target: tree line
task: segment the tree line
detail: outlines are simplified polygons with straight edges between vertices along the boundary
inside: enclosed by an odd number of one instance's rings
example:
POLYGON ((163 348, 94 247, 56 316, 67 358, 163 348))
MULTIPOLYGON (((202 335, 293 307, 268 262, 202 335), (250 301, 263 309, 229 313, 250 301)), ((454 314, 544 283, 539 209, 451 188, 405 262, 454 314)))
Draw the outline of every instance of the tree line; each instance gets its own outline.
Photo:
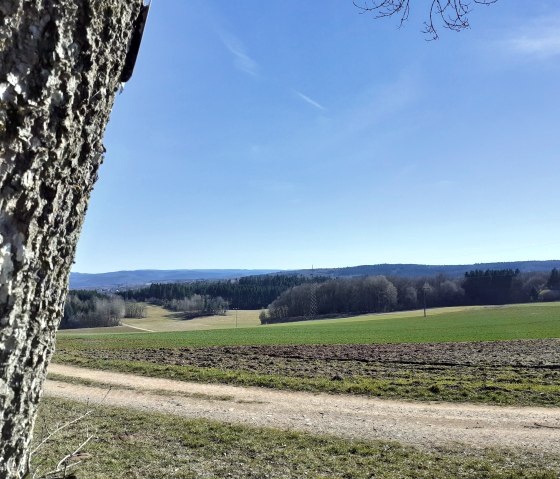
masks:
POLYGON ((317 277, 310 275, 287 275, 277 274, 275 275, 268 275, 250 276, 237 279, 212 281, 199 281, 184 283, 156 283, 144 288, 121 291, 119 295, 126 300, 150 302, 164 306, 174 300, 181 300, 198 295, 215 298, 219 297, 228 303, 230 308, 237 309, 258 309, 265 308, 283 292, 295 286, 308 283, 319 283, 329 279, 326 277, 317 277))
POLYGON ((270 304, 267 311, 263 310, 260 317, 262 323, 280 322, 288 318, 310 319, 321 316, 395 311, 421 308, 425 305, 429 307, 461 306, 466 305, 483 305, 560 300, 560 273, 554 268, 551 273, 522 273, 518 270, 505 269, 503 270, 475 270, 465 273, 463 278, 452 279, 441 275, 429 278, 413 278, 375 276, 352 278, 338 278, 316 283, 305 283, 286 290, 270 304))
POLYGON ((74 290, 69 292, 64 307, 64 315, 59 329, 89 328, 96 327, 108 327, 120 325, 123 318, 140 318, 145 317, 146 305, 135 301, 126 301, 121 297, 117 295, 110 295, 88 290, 74 290))
MULTIPOLYGON (((59 329, 68 329, 119 326, 123 318, 142 318, 146 316, 146 303, 130 299, 124 299, 121 295, 101 293, 93 290, 73 290, 68 293, 64 309, 64 315, 59 329)), ((164 300, 159 303, 164 307, 169 310, 181 313, 185 319, 209 315, 225 315, 228 309, 228 302, 220 297, 195 294, 191 296, 179 299, 164 300)))
POLYGON ((123 317, 137 318, 145 316, 145 302, 158 304, 169 310, 182 313, 185 318, 226 313, 229 308, 250 309, 268 309, 261 314, 261 322, 266 323, 284 320, 288 318, 311 318, 319 316, 407 310, 420 308, 424 306, 433 307, 472 305, 483 305, 560 300, 560 274, 556 268, 549 273, 538 272, 526 273, 511 269, 493 270, 473 270, 465 273, 464 278, 450 278, 440 274, 434 277, 415 278, 372 276, 349 278, 335 278, 294 275, 268 275, 247 277, 234 280, 200 281, 189 283, 155 283, 145 288, 123 291, 114 296, 93 291, 81 290, 71 291, 66 302, 61 328, 100 327, 119 325, 123 317))
POLYGON ((383 311, 392 311, 397 305, 398 294, 396 287, 385 276, 370 276, 359 278, 345 278, 333 279, 319 284, 315 283, 309 283, 296 286, 284 292, 269 305, 268 312, 261 312, 261 322, 266 323, 287 318, 311 318, 322 315, 383 311))
POLYGON ((523 273, 518 270, 507 269, 495 270, 474 270, 466 272, 463 278, 450 278, 442 274, 430 277, 410 278, 395 276, 371 276, 352 278, 331 278, 324 276, 302 275, 270 275, 252 276, 233 280, 201 281, 186 283, 156 283, 144 288, 123 291, 118 294, 127 301, 151 302, 175 311, 192 312, 197 311, 201 314, 221 314, 228 308, 251 309, 263 309, 268 307, 268 312, 263 315, 264 320, 321 315, 402 310, 421 308, 425 304, 430 307, 501 304, 556 300, 560 299, 560 274, 556 268, 549 273, 541 272, 523 273), (207 305, 192 306, 192 301, 207 305), (218 302, 212 306, 211 298, 218 302))
POLYGON ((225 315, 229 307, 228 302, 221 297, 213 297, 206 295, 195 294, 187 298, 166 300, 163 301, 163 307, 172 311, 183 313, 185 319, 202 316, 215 315, 225 315))

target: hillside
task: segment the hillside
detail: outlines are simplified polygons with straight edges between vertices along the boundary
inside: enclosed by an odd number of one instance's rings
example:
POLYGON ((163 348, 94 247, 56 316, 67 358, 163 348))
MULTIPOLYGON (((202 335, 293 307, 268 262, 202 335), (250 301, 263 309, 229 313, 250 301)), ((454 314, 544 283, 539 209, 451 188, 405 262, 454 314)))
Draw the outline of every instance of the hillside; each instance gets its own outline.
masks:
POLYGON ((172 282, 203 280, 216 280, 234 278, 272 273, 278 270, 215 269, 194 270, 188 269, 183 269, 179 270, 144 270, 122 271, 93 274, 72 272, 70 276, 70 289, 113 289, 122 287, 141 286, 148 285, 155 282, 163 283, 172 282))
POLYGON ((549 272, 554 268, 560 268, 560 260, 548 260, 544 261, 522 261, 466 264, 462 265, 433 265, 411 264, 387 264, 365 265, 337 268, 328 268, 304 269, 289 272, 306 275, 313 274, 322 276, 343 277, 366 276, 374 276, 379 275, 415 278, 427 276, 435 276, 439 274, 443 274, 452 278, 463 276, 465 272, 478 269, 481 270, 487 270, 518 269, 522 272, 549 272))
POLYGON ((555 268, 560 269, 560 260, 549 260, 545 261, 526 261, 491 263, 481 263, 461 265, 384 264, 354 266, 350 267, 307 269, 283 271, 268 269, 257 270, 247 269, 209 269, 193 270, 189 269, 173 270, 144 270, 122 271, 93 274, 72 272, 70 278, 70 289, 114 289, 123 287, 144 286, 154 283, 163 283, 202 280, 219 280, 274 273, 311 275, 335 277, 371 276, 379 275, 414 278, 443 274, 451 278, 463 276, 465 272, 476 269, 518 269, 523 272, 548 272, 555 268))

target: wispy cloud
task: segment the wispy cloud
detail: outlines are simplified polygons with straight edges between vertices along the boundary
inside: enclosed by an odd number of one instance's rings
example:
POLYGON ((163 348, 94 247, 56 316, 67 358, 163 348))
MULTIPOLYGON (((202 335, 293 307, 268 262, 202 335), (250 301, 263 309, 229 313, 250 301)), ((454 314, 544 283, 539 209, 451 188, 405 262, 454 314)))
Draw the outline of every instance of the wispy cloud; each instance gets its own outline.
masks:
POLYGON ((293 90, 296 95, 301 99, 310 105, 322 111, 326 111, 326 108, 322 105, 308 96, 297 90, 293 90))
POLYGON ((233 55, 234 61, 234 65, 241 71, 253 76, 257 75, 259 71, 259 65, 254 59, 249 56, 241 40, 232 34, 224 32, 219 32, 223 43, 227 50, 233 55))
POLYGON ((552 18, 547 17, 536 20, 516 33, 505 41, 506 46, 510 52, 527 56, 539 59, 548 59, 560 55, 560 17, 552 18))
POLYGON ((533 37, 525 36, 513 39, 511 39, 510 43, 514 50, 524 54, 533 55, 542 58, 547 58, 560 55, 560 32, 551 32, 547 34, 542 34, 533 37))

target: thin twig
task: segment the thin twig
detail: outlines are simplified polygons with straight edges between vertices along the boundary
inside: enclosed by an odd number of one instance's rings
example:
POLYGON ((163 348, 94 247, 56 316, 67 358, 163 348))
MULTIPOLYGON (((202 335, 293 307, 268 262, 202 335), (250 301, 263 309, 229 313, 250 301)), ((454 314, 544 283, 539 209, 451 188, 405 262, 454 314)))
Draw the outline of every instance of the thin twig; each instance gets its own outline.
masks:
POLYGON ((67 466, 64 470, 60 469, 53 470, 39 477, 38 479, 49 479, 49 476, 63 472, 65 473, 69 468, 76 466, 83 462, 84 461, 78 461, 76 462, 71 464, 67 466))
POLYGON ((44 445, 47 442, 56 434, 62 430, 80 421, 89 415, 94 411, 90 410, 85 413, 77 418, 62 425, 57 428, 40 442, 36 448, 31 451, 30 457, 36 453, 38 449, 44 445))
POLYGON ((86 440, 81 444, 77 447, 75 451, 71 453, 66 456, 59 462, 57 466, 57 470, 60 470, 63 465, 73 457, 75 457, 91 440, 94 436, 88 436, 86 440))
MULTIPOLYGON (((431 0, 428 11, 428 19, 424 23, 425 27, 423 32, 428 35, 430 40, 434 40, 439 37, 436 24, 439 23, 445 28, 455 31, 459 31, 470 28, 469 15, 472 10, 469 0, 431 0)), ((377 18, 396 16, 400 16, 400 27, 410 17, 410 0, 353 0, 354 5, 363 13, 369 12, 373 12, 377 18)), ((499 0, 472 0, 472 3, 484 5, 491 5, 499 0)))
MULTIPOLYGON (((73 452, 65 456, 58 464, 55 470, 53 470, 45 474, 39 475, 40 468, 36 470, 32 477, 34 479, 48 479, 50 475, 63 473, 65 478, 67 469, 73 467, 82 462, 81 460, 68 465, 68 462, 71 458, 76 456, 95 436, 89 434, 89 429, 86 425, 86 435, 87 439, 73 452)), ((57 427, 51 432, 33 449, 29 455, 28 462, 31 463, 31 457, 45 444, 55 435, 61 431, 77 423, 82 420, 93 412, 93 410, 89 410, 80 416, 57 427)), ((102 399, 97 404, 98 406, 104 403, 112 389, 111 385, 102 399)), ((31 465, 28 468, 31 474, 31 465)), ((87 406, 89 406, 89 402, 88 400, 87 406)), ((48 431, 48 427, 46 427, 47 433, 48 431)))

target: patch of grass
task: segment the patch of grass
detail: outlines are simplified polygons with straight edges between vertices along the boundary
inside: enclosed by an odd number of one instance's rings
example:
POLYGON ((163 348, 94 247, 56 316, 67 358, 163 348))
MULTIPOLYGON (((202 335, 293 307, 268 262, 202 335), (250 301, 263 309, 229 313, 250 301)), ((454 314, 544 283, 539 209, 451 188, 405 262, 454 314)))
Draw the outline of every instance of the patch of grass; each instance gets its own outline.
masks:
POLYGON ((91 348, 95 347, 125 349, 196 347, 230 345, 289 344, 346 344, 448 342, 556 338, 560 337, 560 303, 544 304, 519 305, 491 308, 482 308, 438 314, 430 313, 427 319, 419 316, 389 315, 381 319, 376 315, 366 315, 360 317, 263 326, 248 328, 158 333, 102 334, 79 335, 70 333, 59 335, 57 342, 59 348, 70 349, 91 348))
POLYGON ((71 377, 59 374, 49 373, 48 375, 48 379, 54 381, 64 382, 70 384, 81 385, 91 387, 96 387, 106 389, 132 390, 136 389, 130 386, 122 385, 116 386, 113 384, 82 378, 71 377))
MULTIPOLYGON (((373 477, 429 479, 465 478, 552 479, 557 477, 560 470, 560 458, 529 453, 497 450, 478 451, 459 449, 442 449, 426 451, 392 442, 376 441, 351 441, 328 436, 314 436, 309 434, 226 424, 207 420, 193 420, 152 413, 142 413, 120 408, 94 406, 92 414, 56 437, 33 458, 32 466, 45 470, 83 440, 86 429, 95 433, 96 440, 87 445, 84 451, 85 462, 79 466, 78 476, 90 479, 113 478, 141 479, 162 478, 297 478, 308 477, 329 479, 346 478, 364 479, 373 477)), ((36 444, 40 439, 44 423, 52 426, 57 422, 80 416, 87 409, 83 404, 47 398, 42 400, 35 436, 36 444)))
POLYGON ((62 329, 57 332, 58 335, 63 336, 68 335, 72 336, 79 335, 79 336, 96 335, 111 333, 112 334, 133 334, 143 332, 139 330, 126 325, 120 325, 122 326, 108 327, 86 328, 66 329, 62 329))
MULTIPOLYGON (((230 395, 213 395, 196 392, 194 393, 189 393, 182 391, 172 391, 161 389, 151 389, 121 385, 115 386, 114 384, 110 383, 82 378, 66 376, 65 375, 49 373, 48 377, 50 380, 72 384, 105 389, 128 390, 154 394, 161 396, 170 396, 189 397, 213 401, 233 401, 234 397, 230 395)), ((244 402, 257 403, 252 401, 246 401, 244 402)))

